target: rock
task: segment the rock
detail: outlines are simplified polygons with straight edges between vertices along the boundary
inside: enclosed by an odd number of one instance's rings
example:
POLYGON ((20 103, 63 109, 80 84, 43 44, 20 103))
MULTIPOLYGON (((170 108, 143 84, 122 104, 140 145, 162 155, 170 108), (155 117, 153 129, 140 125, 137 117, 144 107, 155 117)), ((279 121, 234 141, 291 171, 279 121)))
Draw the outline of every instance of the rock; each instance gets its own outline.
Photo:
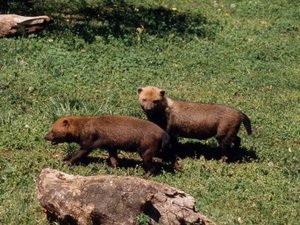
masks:
POLYGON ((179 190, 164 184, 134 177, 105 175, 101 176, 87 176, 89 177, 69 175, 53 169, 44 169, 41 173, 37 185, 37 194, 40 204, 47 214, 49 221, 56 221, 62 224, 95 225, 97 224, 106 225, 134 225, 139 223, 137 217, 143 213, 151 218, 149 224, 180 225, 188 224, 203 225, 211 225, 215 223, 200 213, 195 211, 195 199, 191 196, 179 190))

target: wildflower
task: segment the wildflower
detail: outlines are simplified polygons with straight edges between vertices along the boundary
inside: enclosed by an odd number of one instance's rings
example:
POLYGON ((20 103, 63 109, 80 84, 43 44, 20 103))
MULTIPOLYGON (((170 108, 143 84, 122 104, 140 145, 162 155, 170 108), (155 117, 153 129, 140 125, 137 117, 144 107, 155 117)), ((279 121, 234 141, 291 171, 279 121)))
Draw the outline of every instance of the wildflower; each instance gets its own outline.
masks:
POLYGON ((230 8, 233 8, 231 9, 236 8, 236 4, 232 3, 230 6, 230 8))
POLYGON ((144 30, 144 28, 142 24, 141 26, 136 28, 136 30, 138 33, 142 33, 144 30))

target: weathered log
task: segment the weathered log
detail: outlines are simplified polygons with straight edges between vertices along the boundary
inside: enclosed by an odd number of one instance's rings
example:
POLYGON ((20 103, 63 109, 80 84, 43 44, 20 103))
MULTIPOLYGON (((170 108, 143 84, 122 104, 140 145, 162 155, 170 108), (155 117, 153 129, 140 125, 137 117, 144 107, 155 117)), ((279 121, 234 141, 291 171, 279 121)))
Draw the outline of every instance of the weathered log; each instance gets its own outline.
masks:
POLYGON ((33 17, 21 16, 14 14, 0 14, 0 37, 2 37, 12 35, 18 33, 28 33, 43 29, 44 29, 51 19, 47 16, 37 16, 33 17))
POLYGON ((40 204, 45 211, 50 221, 56 221, 62 224, 95 225, 97 224, 106 225, 133 225, 138 224, 138 216, 143 213, 149 216, 150 220, 149 224, 179 225, 190 224, 200 225, 215 224, 210 219, 198 212, 195 212, 195 201, 193 197, 179 190, 164 184, 129 176, 113 176, 109 175, 97 176, 87 176, 89 177, 69 175, 53 169, 44 169, 41 173, 37 185, 37 194, 40 204))

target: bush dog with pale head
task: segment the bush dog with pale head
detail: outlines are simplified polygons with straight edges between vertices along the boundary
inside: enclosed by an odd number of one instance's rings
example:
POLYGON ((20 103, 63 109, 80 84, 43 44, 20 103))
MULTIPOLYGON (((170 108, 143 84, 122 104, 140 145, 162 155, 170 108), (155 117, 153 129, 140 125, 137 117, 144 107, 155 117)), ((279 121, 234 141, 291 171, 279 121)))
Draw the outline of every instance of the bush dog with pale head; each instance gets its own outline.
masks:
POLYGON ((56 121, 49 132, 46 136, 45 139, 52 142, 52 144, 56 144, 65 142, 69 143, 74 142, 80 144, 80 149, 68 162, 68 164, 72 164, 87 156, 93 149, 100 148, 108 149, 110 162, 113 167, 117 167, 117 149, 129 150, 137 150, 141 157, 145 166, 147 172, 144 178, 146 178, 153 173, 155 169, 152 160, 155 155, 161 150, 164 151, 169 144, 169 135, 157 125, 146 120, 143 120, 127 116, 99 116, 95 117, 77 116, 65 116, 56 121))
POLYGON ((222 150, 226 153, 231 148, 232 142, 235 148, 239 148, 241 139, 237 136, 241 123, 243 123, 248 134, 252 134, 250 121, 246 114, 238 110, 222 105, 216 104, 194 103, 193 102, 177 101, 173 100, 165 96, 165 91, 153 86, 149 86, 142 88, 138 88, 139 102, 148 119, 158 125, 170 135, 171 140, 175 145, 177 142, 177 137, 193 138, 200 139, 206 139, 212 137, 216 138, 222 150))

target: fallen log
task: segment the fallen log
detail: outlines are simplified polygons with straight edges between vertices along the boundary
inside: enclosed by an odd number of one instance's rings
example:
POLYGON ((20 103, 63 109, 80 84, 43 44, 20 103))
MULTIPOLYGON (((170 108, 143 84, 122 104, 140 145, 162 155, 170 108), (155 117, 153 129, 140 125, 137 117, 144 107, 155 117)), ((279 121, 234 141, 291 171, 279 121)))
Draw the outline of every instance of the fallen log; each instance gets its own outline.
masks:
POLYGON ((22 16, 14 14, 0 14, 0 37, 3 37, 11 35, 18 33, 29 33, 37 31, 43 29, 47 26, 51 19, 47 16, 38 16, 32 17, 22 16))
POLYGON ((105 225, 137 225, 139 215, 144 214, 150 218, 148 224, 179 225, 189 224, 200 225, 211 225, 215 223, 200 213, 195 211, 195 199, 191 196, 179 190, 164 184, 134 177, 105 175, 101 176, 87 176, 89 177, 69 175, 53 169, 44 169, 41 173, 37 185, 37 194, 39 202, 47 215, 50 222, 58 222, 62 224, 94 225, 98 224, 105 225))

